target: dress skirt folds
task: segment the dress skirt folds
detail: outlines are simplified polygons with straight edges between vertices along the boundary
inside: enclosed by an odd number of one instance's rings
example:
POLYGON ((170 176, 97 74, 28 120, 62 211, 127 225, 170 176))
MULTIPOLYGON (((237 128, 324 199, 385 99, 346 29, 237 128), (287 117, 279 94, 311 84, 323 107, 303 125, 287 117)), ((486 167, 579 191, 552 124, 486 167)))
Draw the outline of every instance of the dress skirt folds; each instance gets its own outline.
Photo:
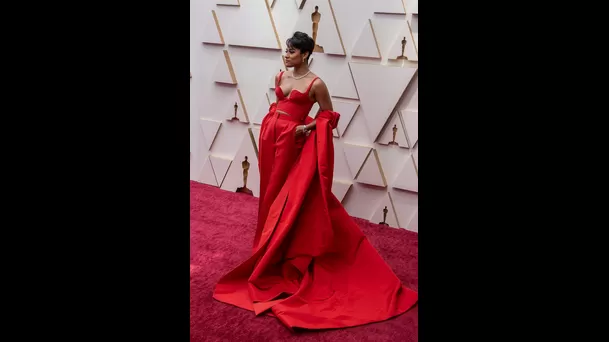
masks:
POLYGON ((276 317, 289 328, 322 329, 347 327, 382 321, 405 312, 416 304, 419 294, 405 287, 363 234, 358 226, 331 191, 334 166, 333 130, 337 125, 340 115, 331 111, 318 112, 316 127, 309 136, 294 137, 295 127, 300 124, 289 116, 277 113, 274 103, 262 123, 259 144, 260 192, 259 215, 252 256, 220 279, 213 294, 214 299, 252 311, 257 315, 268 314, 276 317))

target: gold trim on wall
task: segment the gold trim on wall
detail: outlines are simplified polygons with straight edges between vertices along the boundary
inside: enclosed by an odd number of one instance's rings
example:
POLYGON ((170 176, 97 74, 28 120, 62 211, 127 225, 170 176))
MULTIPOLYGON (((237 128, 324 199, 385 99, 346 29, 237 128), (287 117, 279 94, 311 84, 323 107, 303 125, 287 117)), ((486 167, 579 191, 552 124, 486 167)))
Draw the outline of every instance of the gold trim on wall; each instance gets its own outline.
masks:
POLYGON ((211 155, 207 155, 209 156, 207 158, 213 173, 214 179, 216 183, 217 187, 219 187, 218 176, 217 178, 216 172, 214 168, 213 163, 211 160, 211 155))
POLYGON ((217 156, 210 154, 208 157, 211 163, 214 174, 216 176, 216 180, 218 184, 218 187, 222 188, 221 187, 222 185, 225 180, 226 176, 232 165, 232 161, 233 162, 231 159, 227 159, 217 156), (210 158, 213 156, 215 158, 223 160, 228 161, 228 165, 222 176, 222 178, 221 182, 219 181, 215 170, 215 167, 213 167, 213 160, 210 158))
POLYGON ((385 178, 385 173, 379 158, 378 153, 376 149, 373 149, 374 154, 376 162, 380 172, 385 188, 388 184, 386 177, 385 178))
POLYGON ((344 195, 340 201, 342 203, 349 193, 353 186, 353 182, 346 181, 337 179, 333 179, 332 186, 334 186, 334 183, 341 184, 347 186, 347 190, 346 190, 344 195))
POLYGON ((253 132, 253 128, 248 128, 248 130, 249 136, 255 151, 256 157, 258 159, 259 152, 255 137, 253 132))
POLYGON ((377 50, 379 58, 383 59, 382 58, 382 56, 378 41, 376 36, 373 24, 371 19, 368 19, 369 21, 375 43, 377 50))
POLYGON ((414 165, 415 171, 417 175, 417 177, 419 176, 418 173, 418 167, 414 159, 414 157, 412 153, 411 155, 411 159, 414 165))
POLYGON ((407 23, 410 34, 412 40, 411 40, 413 45, 415 49, 415 52, 417 56, 417 61, 418 59, 418 48, 413 35, 411 27, 410 21, 407 20, 407 23))
MULTIPOLYGON (((276 26, 274 22, 274 20, 271 9, 272 5, 269 5, 268 1, 265 0, 265 4, 267 8, 267 10, 272 26, 277 43, 280 50, 282 49, 282 47, 277 30, 276 31, 276 26)), ((274 5, 274 0, 273 3, 274 5)))
POLYGON ((376 10, 372 13, 378 14, 389 15, 398 15, 405 16, 408 14, 407 11, 406 6, 404 2, 404 0, 401 0, 402 5, 403 9, 403 13, 393 12, 384 11, 380 10, 376 10))
POLYGON ((396 211, 394 202, 392 196, 391 197, 391 192, 389 192, 387 193, 389 198, 393 213, 394 216, 397 224, 399 228, 403 228, 400 223, 399 220, 399 216, 397 215, 397 211, 396 211))
POLYGON ((380 162, 380 161, 377 150, 375 148, 371 148, 371 149, 368 154, 354 178, 355 181, 359 178, 361 171, 366 164, 371 155, 373 154, 379 171, 380 172, 382 181, 384 185, 384 187, 387 187, 387 182, 384 171, 380 162))
POLYGON ((341 34, 339 28, 335 14, 333 8, 331 1, 332 0, 328 0, 329 5, 333 18, 336 29, 343 52, 344 55, 346 55, 346 52, 341 34))
POLYGON ((354 146, 365 148, 368 148, 369 150, 367 155, 363 162, 360 166, 355 175, 353 178, 355 181, 358 178, 360 173, 367 161, 370 155, 373 148, 365 146, 349 144, 349 145, 354 146))
MULTIPOLYGON (((363 168, 366 164, 371 155, 374 155, 375 161, 377 165, 379 172, 380 172, 382 181, 384 185, 384 187, 387 187, 387 182, 384 171, 380 162, 380 161, 377 150, 374 148, 370 148, 369 152, 354 178, 354 181, 358 179, 363 168)), ((355 146, 359 146, 357 145, 352 145, 355 146)))
POLYGON ((237 80, 235 72, 229 55, 228 50, 223 50, 224 55, 226 63, 228 67, 231 78, 234 84, 237 84, 237 80))
POLYGON ((219 20, 215 11, 216 10, 212 10, 212 15, 214 19, 216 27, 222 43, 224 46, 225 42, 221 28, 219 22, 219 20))
POLYGON ((240 0, 237 0, 237 4, 220 4, 216 3, 217 6, 231 6, 235 7, 240 6, 240 0))
MULTIPOLYGON (((204 125, 203 124, 202 122, 212 122, 217 123, 219 124, 217 129, 215 130, 213 138, 210 143, 209 141, 208 143, 208 150, 211 151, 213 145, 216 140, 219 131, 222 126, 222 122, 206 118, 200 118, 200 126, 204 125)), ((203 136, 205 137, 204 133, 203 136)))
POLYGON ((244 102, 240 89, 237 89, 238 96, 242 107, 243 113, 245 117, 246 123, 248 123, 250 122, 246 107, 244 103, 244 102))
POLYGON ((337 97, 336 98, 339 102, 343 102, 345 103, 349 102, 357 105, 356 106, 356 107, 351 118, 345 127, 344 132, 342 132, 338 129, 337 125, 336 130, 339 135, 334 137, 341 138, 342 138, 349 127, 358 110, 360 109, 361 105, 358 101, 359 100, 354 100, 349 98, 345 98, 337 97))

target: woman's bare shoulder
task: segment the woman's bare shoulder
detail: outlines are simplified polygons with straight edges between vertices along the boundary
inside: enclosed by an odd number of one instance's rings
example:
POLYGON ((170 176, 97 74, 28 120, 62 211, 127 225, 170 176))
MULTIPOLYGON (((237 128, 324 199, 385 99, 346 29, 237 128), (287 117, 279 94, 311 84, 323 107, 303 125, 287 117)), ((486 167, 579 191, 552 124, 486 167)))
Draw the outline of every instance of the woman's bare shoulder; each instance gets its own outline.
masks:
POLYGON ((318 88, 323 87, 321 88, 326 88, 326 85, 322 78, 316 75, 314 75, 314 80, 312 86, 314 88, 318 88))
POLYGON ((275 79, 277 85, 280 81, 282 79, 286 77, 286 75, 291 75, 291 71, 289 70, 287 70, 283 71, 283 70, 276 74, 275 79))

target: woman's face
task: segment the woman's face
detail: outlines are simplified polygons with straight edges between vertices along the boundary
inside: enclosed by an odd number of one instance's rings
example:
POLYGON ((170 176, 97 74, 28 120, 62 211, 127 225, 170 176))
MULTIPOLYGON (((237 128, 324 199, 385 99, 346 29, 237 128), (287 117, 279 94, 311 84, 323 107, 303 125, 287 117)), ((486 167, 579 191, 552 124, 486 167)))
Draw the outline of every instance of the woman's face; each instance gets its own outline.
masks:
POLYGON ((300 50, 289 45, 285 52, 285 56, 284 57, 286 66, 289 67, 295 67, 303 63, 303 58, 305 57, 301 52, 300 50))

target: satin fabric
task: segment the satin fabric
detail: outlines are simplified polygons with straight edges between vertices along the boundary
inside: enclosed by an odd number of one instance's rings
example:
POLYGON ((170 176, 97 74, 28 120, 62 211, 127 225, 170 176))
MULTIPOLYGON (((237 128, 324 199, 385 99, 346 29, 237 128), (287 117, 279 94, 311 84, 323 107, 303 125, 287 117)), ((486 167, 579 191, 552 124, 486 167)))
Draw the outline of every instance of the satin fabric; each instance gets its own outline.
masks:
POLYGON ((348 327, 385 320, 409 310, 418 301, 418 294, 404 286, 370 243, 331 191, 334 165, 334 154, 332 130, 337 125, 340 115, 329 110, 318 113, 316 128, 309 137, 296 139, 293 132, 299 120, 275 113, 274 103, 263 121, 259 144, 260 187, 261 191, 259 219, 252 256, 221 278, 214 292, 214 299, 252 311, 257 315, 266 313, 275 316, 288 328, 321 329, 348 327))

